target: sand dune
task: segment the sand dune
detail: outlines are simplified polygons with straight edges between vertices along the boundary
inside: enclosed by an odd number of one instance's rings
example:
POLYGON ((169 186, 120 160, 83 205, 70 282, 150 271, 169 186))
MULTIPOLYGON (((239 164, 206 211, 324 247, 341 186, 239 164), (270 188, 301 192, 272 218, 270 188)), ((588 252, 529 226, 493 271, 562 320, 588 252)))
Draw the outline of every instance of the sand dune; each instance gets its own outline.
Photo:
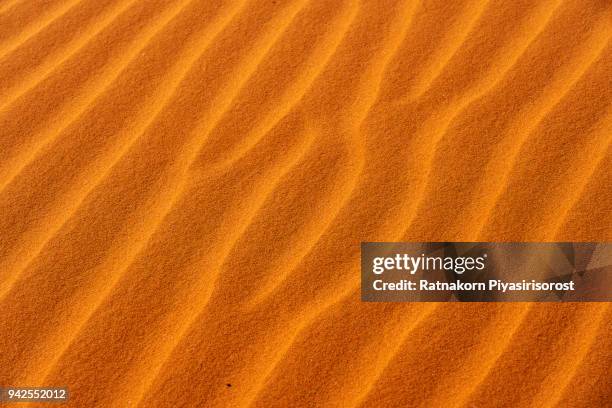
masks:
POLYGON ((417 0, 164 0, 0 0, 0 386, 69 386, 69 406, 82 407, 413 407, 605 407, 612 401, 612 310, 605 304, 366 304, 359 299, 359 243, 363 241, 610 241, 612 237, 612 4, 604 0, 417 0))

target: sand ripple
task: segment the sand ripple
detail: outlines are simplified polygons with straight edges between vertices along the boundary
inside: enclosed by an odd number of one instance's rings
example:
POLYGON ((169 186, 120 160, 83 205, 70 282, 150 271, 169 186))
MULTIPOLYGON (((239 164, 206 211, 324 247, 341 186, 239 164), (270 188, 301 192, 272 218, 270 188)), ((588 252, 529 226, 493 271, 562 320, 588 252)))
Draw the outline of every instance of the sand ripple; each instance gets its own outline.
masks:
POLYGON ((612 237, 612 43, 612 5, 604 0, 458 0, 218 0, 0 0, 0 323, 0 386, 69 386, 74 407, 314 407, 491 407, 604 407, 612 398, 612 311, 607 304, 365 304, 359 301, 359 245, 360 241, 565 241, 610 241, 612 237))

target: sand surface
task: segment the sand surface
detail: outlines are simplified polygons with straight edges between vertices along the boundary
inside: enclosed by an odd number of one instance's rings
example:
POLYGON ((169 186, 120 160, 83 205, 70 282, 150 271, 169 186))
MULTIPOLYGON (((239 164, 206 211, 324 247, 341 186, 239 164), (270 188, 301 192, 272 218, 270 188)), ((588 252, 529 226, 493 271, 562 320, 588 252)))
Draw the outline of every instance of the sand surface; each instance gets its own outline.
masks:
POLYGON ((68 386, 75 407, 612 407, 612 309, 606 304, 364 304, 359 299, 359 245, 360 241, 612 241, 612 3, 607 0, 213 0, 0 0, 0 386, 68 386))

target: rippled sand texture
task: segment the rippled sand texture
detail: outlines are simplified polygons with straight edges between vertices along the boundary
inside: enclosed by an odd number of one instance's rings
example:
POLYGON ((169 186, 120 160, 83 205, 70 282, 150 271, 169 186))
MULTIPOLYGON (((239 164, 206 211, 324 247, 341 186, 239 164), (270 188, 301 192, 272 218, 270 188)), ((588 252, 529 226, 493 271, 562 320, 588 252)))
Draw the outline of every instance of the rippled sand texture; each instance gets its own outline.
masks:
POLYGON ((612 240, 612 3, 606 0, 419 0, 214 0, 0 0, 0 386, 69 386, 73 407, 605 407, 612 401, 612 310, 608 304, 364 304, 359 301, 359 245, 360 241, 612 240))

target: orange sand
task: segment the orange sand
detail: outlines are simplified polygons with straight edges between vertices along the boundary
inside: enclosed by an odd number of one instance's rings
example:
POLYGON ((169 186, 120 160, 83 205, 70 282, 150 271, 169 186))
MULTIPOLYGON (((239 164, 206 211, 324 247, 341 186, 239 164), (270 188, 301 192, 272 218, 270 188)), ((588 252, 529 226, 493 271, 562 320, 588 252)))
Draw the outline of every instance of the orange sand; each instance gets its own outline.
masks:
POLYGON ((276 0, 0 0, 0 386, 69 386, 73 407, 554 407, 603 407, 612 405, 612 311, 608 304, 364 304, 359 301, 359 242, 364 241, 500 241, 612 241, 612 3, 606 0, 276 0))

